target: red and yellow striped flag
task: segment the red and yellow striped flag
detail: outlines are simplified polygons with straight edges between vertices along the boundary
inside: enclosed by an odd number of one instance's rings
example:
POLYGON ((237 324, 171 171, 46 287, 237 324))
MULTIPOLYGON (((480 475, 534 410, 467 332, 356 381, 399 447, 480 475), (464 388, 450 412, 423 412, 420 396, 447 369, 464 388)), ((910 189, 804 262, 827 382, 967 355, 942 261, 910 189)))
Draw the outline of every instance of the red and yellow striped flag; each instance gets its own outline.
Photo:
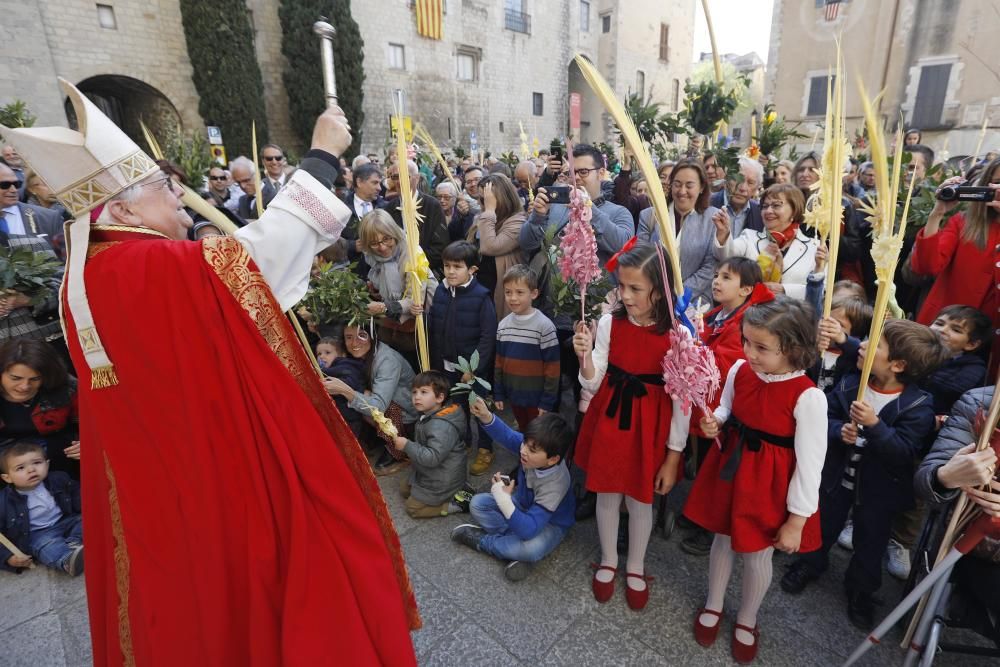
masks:
POLYGON ((415 0, 415 11, 417 23, 417 30, 419 35, 433 39, 442 40, 443 10, 443 4, 444 0, 415 0))

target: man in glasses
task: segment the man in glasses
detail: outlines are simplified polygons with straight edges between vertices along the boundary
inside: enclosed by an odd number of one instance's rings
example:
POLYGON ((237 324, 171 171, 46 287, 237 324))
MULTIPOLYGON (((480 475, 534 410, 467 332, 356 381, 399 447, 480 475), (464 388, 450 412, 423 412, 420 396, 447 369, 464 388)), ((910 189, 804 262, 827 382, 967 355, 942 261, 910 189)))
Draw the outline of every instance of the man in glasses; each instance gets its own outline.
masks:
MULTIPOLYGON (((237 215, 244 220, 255 220, 259 217, 255 201, 257 194, 254 174, 255 166, 247 157, 239 156, 230 163, 230 168, 233 180, 244 193, 240 198, 237 209, 237 215)), ((263 210, 265 210, 278 191, 264 182, 261 188, 263 192, 262 196, 263 210)))
POLYGON ((350 126, 340 108, 326 109, 316 122, 311 148, 260 219, 228 236, 185 241, 192 223, 177 192, 148 156, 75 87, 61 81, 85 135, 64 128, 0 129, 73 212, 69 264, 63 288, 67 337, 79 381, 83 503, 89 514, 85 532, 88 602, 94 664, 329 665, 332 646, 343 664, 415 665, 409 629, 419 623, 398 540, 361 448, 330 400, 283 313, 304 297, 314 256, 337 241, 351 211, 330 190, 340 171, 339 157, 351 144, 350 126))
POLYGON ((275 144, 266 144, 261 151, 261 158, 265 172, 265 178, 263 184, 265 191, 269 188, 273 188, 275 193, 283 187, 287 180, 287 175, 285 172, 286 162, 283 149, 275 144))
POLYGON ((16 149, 13 145, 4 145, 0 150, 0 159, 13 170, 18 180, 22 181, 22 185, 19 189, 18 195, 23 201, 25 194, 26 179, 24 170, 25 166, 23 161, 16 149))
MULTIPOLYGON (((19 202, 18 189, 22 184, 13 170, 4 164, 0 164, 0 244, 11 249, 21 248, 56 257, 55 247, 62 248, 63 220, 57 211, 19 202)), ((8 293, 0 299, 0 340, 23 337, 54 342, 62 337, 58 316, 58 290, 62 275, 52 278, 49 296, 32 308, 32 299, 20 292, 8 293)))
MULTIPOLYGON (((203 197, 238 227, 244 226, 247 222, 238 215, 239 198, 233 195, 230 186, 232 182, 231 178, 221 166, 215 165, 208 170, 207 177, 208 188, 203 197)), ((198 231, 208 223, 205 219, 195 215, 195 232, 191 238, 195 239, 200 238, 198 231)))

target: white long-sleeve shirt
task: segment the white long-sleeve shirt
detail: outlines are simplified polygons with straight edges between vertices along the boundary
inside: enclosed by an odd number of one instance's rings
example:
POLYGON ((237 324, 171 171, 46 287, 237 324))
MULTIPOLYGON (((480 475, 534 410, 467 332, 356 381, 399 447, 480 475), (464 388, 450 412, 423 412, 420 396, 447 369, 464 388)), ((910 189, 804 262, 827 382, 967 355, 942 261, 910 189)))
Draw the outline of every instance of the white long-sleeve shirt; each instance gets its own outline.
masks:
MULTIPOLYGON (((789 485, 786 501, 787 508, 790 513, 808 518, 818 510, 820 483, 827 445, 827 398, 819 388, 809 387, 799 397, 793 411, 795 420, 794 449, 796 457, 796 466, 789 485)), ((728 374, 719 405, 713 413, 720 423, 724 423, 732 413, 735 377, 739 369, 747 360, 740 359, 731 368, 728 374)), ((761 380, 768 383, 784 381, 803 375, 805 370, 779 375, 756 374, 761 380)))
MULTIPOLYGON (((584 390, 596 394, 607 371, 613 315, 609 314, 604 314, 599 321, 592 356, 594 375, 591 379, 586 379, 580 369, 579 380, 584 390)), ((690 424, 690 415, 685 415, 682 409, 682 402, 671 398, 673 407, 670 428, 670 432, 667 445, 670 450, 680 452, 684 450, 687 442, 690 424)), ((651 391, 662 391, 661 387, 652 387, 651 391)))
POLYGON ((306 171, 299 169, 274 198, 260 219, 238 230, 234 235, 244 246, 256 264, 282 309, 287 310, 300 301, 307 291, 313 259, 317 254, 337 240, 351 215, 350 208, 306 171))
MULTIPOLYGON (((799 228, 786 251, 782 261, 782 270, 781 283, 787 295, 797 299, 805 299, 808 276, 815 270, 815 258, 818 245, 817 240, 805 236, 799 228)), ((717 260, 737 256, 755 260, 772 242, 768 232, 749 229, 745 229, 736 237, 730 236, 725 244, 720 245, 714 235, 712 241, 713 253, 717 260)))

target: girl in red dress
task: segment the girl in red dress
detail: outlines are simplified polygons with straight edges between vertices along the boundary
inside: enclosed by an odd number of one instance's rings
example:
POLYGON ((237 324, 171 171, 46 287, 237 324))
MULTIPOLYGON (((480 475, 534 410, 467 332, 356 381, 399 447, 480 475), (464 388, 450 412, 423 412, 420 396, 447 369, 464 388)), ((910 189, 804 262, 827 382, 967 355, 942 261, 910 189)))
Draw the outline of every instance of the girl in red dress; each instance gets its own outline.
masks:
POLYGON ((594 597, 604 603, 613 596, 618 563, 617 542, 619 511, 623 498, 629 513, 628 557, 626 567, 626 601, 635 611, 645 607, 649 596, 648 579, 644 574, 644 558, 652 527, 652 503, 654 492, 664 494, 674 486, 688 433, 688 419, 663 389, 661 362, 670 345, 667 333, 672 325, 670 302, 655 245, 642 244, 624 249, 607 264, 610 271, 617 271, 620 305, 598 322, 595 339, 586 323, 578 324, 573 343, 581 362, 579 378, 584 389, 595 393, 583 420, 574 462, 587 473, 586 489, 597 493, 596 512, 602 555, 592 582, 594 597))
POLYGON ((821 545, 818 509, 818 494, 826 447, 827 404, 825 395, 804 375, 817 359, 816 327, 810 306, 801 301, 781 296, 774 300, 752 306, 743 315, 742 328, 745 360, 738 360, 729 370, 719 407, 701 419, 701 428, 707 437, 723 436, 723 448, 712 447, 695 481, 684 512, 689 519, 716 534, 710 551, 708 599, 695 617, 694 636, 701 646, 711 646, 718 633, 726 590, 737 552, 743 555, 742 597, 731 645, 733 657, 744 665, 756 657, 759 634, 757 614, 772 579, 772 556, 775 549, 790 553, 813 551, 821 545))

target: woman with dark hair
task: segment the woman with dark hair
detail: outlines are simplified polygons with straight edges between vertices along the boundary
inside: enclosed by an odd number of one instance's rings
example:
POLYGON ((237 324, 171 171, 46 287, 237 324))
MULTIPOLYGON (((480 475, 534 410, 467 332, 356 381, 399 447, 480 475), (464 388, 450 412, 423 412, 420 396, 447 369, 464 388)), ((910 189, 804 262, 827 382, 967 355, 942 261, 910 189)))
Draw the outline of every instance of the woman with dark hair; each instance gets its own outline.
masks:
MULTIPOLYGON (((953 304, 962 304, 974 307, 990 316, 995 333, 992 344, 989 377, 994 377, 1000 360, 1000 305, 1000 263, 997 258, 1000 247, 1000 201, 970 202, 965 212, 953 215, 942 225, 945 215, 953 211, 959 202, 947 202, 938 200, 922 230, 916 236, 911 256, 912 269, 916 274, 935 276, 935 280, 916 318, 918 322, 929 325, 943 307, 953 304)), ((976 186, 1000 189, 1000 158, 991 162, 983 169, 976 182, 976 186)), ((959 185, 966 179, 958 176, 943 183, 942 187, 959 185)))
MULTIPOLYGON (((371 415, 371 408, 379 410, 393 423, 400 435, 408 435, 419 416, 412 403, 411 388, 414 372, 404 357, 387 345, 372 339, 362 326, 352 325, 344 328, 344 343, 347 353, 353 357, 364 361, 365 392, 357 392, 338 378, 324 378, 324 386, 331 395, 344 397, 348 402, 349 406, 361 414, 370 425, 374 425, 371 415)), ((395 449, 393 439, 379 431, 378 435, 385 447, 373 464, 376 475, 393 474, 406 465, 405 455, 395 449)))
POLYGON ((498 321, 508 314, 502 281, 502 277, 511 266, 524 263, 526 259, 520 245, 519 234, 526 217, 516 188, 511 180, 502 174, 496 173, 484 178, 480 185, 483 195, 483 210, 476 218, 468 233, 468 240, 478 245, 483 260, 476 278, 494 292, 494 302, 498 321), (484 272, 484 265, 493 265, 484 272), (492 278, 492 287, 488 282, 492 278))
MULTIPOLYGON (((684 286, 692 291, 692 303, 697 303, 699 298, 709 307, 713 302, 711 288, 716 263, 713 253, 712 241, 715 236, 715 228, 712 219, 719 210, 709 205, 710 187, 706 172, 696 158, 685 158, 676 163, 668 176, 661 171, 661 182, 666 193, 671 220, 678 238, 680 260, 684 286)), ((653 217, 655 213, 652 207, 641 212, 637 237, 640 242, 656 243, 659 239, 659 229, 653 217)))
POLYGON ((49 345, 42 341, 21 338, 9 340, 0 345, 0 437, 0 448, 15 441, 29 440, 45 445, 52 469, 66 472, 76 479, 80 476, 80 445, 78 438, 77 382, 68 372, 56 353, 49 345))

